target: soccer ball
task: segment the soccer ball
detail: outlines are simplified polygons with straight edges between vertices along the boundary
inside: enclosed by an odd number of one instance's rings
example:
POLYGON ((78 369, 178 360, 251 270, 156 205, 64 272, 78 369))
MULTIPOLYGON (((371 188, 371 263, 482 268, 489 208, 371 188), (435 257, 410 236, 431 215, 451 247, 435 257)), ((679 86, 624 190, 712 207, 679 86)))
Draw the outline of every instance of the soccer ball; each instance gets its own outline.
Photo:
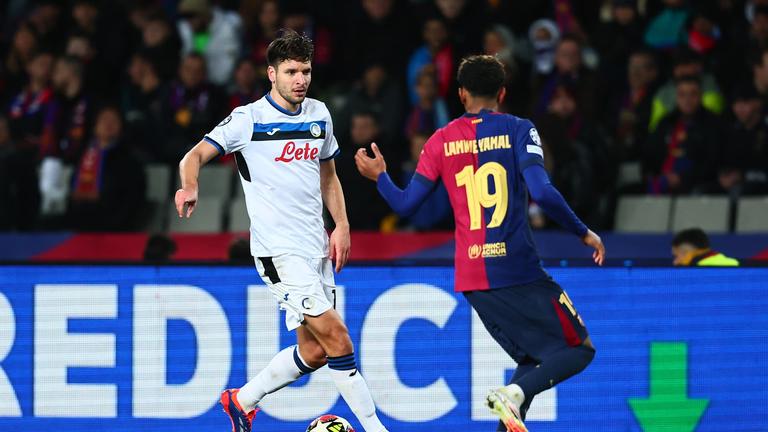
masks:
POLYGON ((311 422, 306 431, 307 432, 355 432, 355 430, 348 421, 343 418, 331 414, 327 414, 317 418, 311 422))

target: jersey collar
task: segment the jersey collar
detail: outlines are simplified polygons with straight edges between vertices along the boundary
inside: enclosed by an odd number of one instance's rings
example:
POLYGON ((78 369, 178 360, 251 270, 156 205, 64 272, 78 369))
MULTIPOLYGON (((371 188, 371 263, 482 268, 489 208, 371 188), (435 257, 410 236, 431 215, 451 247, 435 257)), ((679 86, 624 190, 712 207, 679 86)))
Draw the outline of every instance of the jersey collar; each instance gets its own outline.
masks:
POLYGON ((294 112, 288 110, 284 108, 275 102, 271 96, 269 92, 265 96, 268 102, 276 109, 282 113, 291 116, 296 116, 300 114, 302 110, 302 105, 300 104, 298 109, 294 112))

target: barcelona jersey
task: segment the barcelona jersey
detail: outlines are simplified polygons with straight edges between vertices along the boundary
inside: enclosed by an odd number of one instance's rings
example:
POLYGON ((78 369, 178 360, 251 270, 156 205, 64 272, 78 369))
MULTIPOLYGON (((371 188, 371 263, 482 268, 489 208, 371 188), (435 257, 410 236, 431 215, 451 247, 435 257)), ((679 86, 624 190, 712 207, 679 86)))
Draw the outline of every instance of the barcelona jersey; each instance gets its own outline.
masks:
POLYGON ((528 283, 547 277, 541 265, 528 222, 528 194, 522 173, 524 169, 534 164, 543 164, 543 153, 538 132, 530 121, 506 114, 483 110, 478 114, 465 114, 434 133, 426 143, 420 157, 416 172, 422 177, 434 183, 441 177, 454 211, 456 248, 455 253, 455 287, 457 291, 487 290, 528 283))

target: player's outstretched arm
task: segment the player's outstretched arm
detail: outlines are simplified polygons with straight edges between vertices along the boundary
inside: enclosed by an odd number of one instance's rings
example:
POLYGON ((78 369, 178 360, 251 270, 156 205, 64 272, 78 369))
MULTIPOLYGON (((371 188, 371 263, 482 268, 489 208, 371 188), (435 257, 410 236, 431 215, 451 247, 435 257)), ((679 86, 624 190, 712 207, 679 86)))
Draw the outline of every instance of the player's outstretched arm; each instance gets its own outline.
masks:
POLYGON ((603 264, 605 253, 605 248, 599 236, 589 229, 578 217, 569 206, 556 188, 552 184, 543 166, 534 164, 523 170, 523 175, 532 199, 542 208, 547 215, 564 228, 576 235, 587 245, 595 249, 593 256, 594 261, 599 265, 603 264))
POLYGON ((186 216, 188 219, 192 214, 197 203, 198 197, 198 177, 200 169, 203 165, 215 157, 218 153, 217 149, 205 141, 201 141, 186 154, 179 163, 179 173, 181 181, 181 189, 177 190, 175 197, 175 204, 179 218, 186 216))
POLYGON ((406 189, 402 190, 396 186, 386 172, 386 163, 377 146, 374 142, 371 146, 374 154, 373 158, 368 157, 364 149, 359 149, 355 156, 356 165, 362 176, 377 182, 377 188, 380 194, 392 209, 402 217, 406 217, 414 213, 429 194, 434 188, 434 183, 417 173, 413 177, 406 189))
POLYGON ((350 232, 350 228, 346 211, 345 201, 341 184, 336 173, 335 163, 332 159, 327 161, 321 162, 320 175, 321 173, 321 193, 325 204, 335 223, 335 228, 330 237, 329 244, 329 258, 335 261, 335 269, 338 274, 347 262, 349 257, 351 247, 350 232))

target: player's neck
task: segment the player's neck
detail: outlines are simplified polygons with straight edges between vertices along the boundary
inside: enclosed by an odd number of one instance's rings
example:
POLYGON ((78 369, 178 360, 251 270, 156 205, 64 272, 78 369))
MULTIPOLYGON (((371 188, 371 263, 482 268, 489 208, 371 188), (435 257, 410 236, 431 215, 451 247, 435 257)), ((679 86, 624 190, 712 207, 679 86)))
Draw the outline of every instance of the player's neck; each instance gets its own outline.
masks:
POLYGON ((498 103, 494 100, 482 98, 472 98, 470 97, 466 99, 464 104, 466 113, 471 114, 479 114, 483 110, 494 111, 498 111, 498 103))
POLYGON ((297 112, 301 104, 295 104, 291 103, 282 97, 276 89, 272 88, 269 93, 272 100, 277 104, 288 111, 293 112, 297 112))

